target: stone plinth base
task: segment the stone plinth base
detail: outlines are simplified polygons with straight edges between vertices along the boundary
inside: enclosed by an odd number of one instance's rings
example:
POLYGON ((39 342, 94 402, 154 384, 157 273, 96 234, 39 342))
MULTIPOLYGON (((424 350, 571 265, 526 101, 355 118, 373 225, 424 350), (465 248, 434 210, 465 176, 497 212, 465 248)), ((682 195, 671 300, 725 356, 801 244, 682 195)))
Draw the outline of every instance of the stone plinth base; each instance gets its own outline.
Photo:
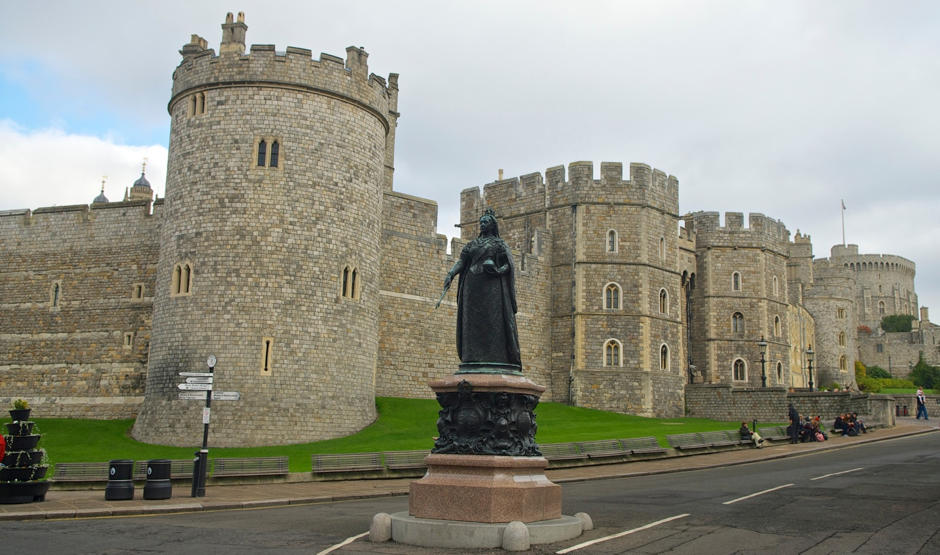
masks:
MULTIPOLYGON (((391 515, 391 539, 398 543, 427 547, 462 549, 500 548, 504 546, 504 533, 509 523, 485 523, 422 519, 400 512, 391 515)), ((583 520, 570 516, 563 516, 555 519, 524 524, 528 531, 528 543, 535 545, 559 542, 579 536, 583 531, 583 520)))
POLYGON ((480 455, 455 455, 431 454, 425 459, 429 468, 424 478, 410 484, 409 513, 417 518, 489 523, 531 522, 561 519, 561 487, 549 481, 543 472, 549 462, 543 457, 515 457, 480 455))

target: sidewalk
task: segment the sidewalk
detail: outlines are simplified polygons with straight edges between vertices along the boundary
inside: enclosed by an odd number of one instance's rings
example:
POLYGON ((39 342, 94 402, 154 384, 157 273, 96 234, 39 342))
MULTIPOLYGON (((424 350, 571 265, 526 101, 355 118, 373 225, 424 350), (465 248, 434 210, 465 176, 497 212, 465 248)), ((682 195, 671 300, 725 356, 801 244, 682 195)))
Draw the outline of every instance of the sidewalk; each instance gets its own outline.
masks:
MULTIPOLYGON (((105 501, 103 489, 75 491, 49 490, 44 502, 0 506, 0 520, 53 519, 98 517, 240 509, 390 496, 407 494, 409 485, 415 478, 397 479, 295 482, 254 485, 209 485, 206 497, 190 498, 191 487, 187 484, 174 488, 172 498, 165 500, 143 500, 140 486, 135 492, 135 499, 127 501, 105 501)), ((597 479, 665 473, 732 465, 801 455, 807 453, 937 431, 940 421, 917 421, 910 417, 899 417, 895 428, 877 430, 857 437, 833 437, 827 442, 791 445, 787 443, 756 449, 741 449, 709 454, 673 457, 646 461, 546 470, 547 477, 557 483, 597 479)))

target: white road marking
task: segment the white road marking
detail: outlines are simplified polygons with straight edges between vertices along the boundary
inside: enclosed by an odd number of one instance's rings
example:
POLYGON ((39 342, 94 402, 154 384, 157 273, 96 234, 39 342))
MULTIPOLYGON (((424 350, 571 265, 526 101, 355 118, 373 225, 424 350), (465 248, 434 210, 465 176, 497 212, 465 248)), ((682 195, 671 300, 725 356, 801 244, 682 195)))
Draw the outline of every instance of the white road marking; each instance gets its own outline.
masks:
POLYGON ((636 528, 608 536, 581 543, 556 552, 556 554, 565 554, 589 546, 628 535, 633 533, 651 528, 668 522, 690 516, 687 512, 686 514, 677 515, 670 517, 636 528))
POLYGON ((728 505, 744 500, 764 494, 788 487, 795 485, 796 484, 790 483, 765 490, 735 499, 723 502, 724 505, 728 505))
POLYGON ((811 477, 811 481, 822 479, 829 477, 840 475, 857 471, 861 470, 865 467, 856 468, 840 472, 832 473, 812 478, 811 477))
POLYGON ((342 547, 349 544, 358 539, 368 535, 369 533, 368 531, 361 534, 347 538, 347 539, 340 543, 332 546, 328 548, 317 553, 317 555, 325 555, 342 547))

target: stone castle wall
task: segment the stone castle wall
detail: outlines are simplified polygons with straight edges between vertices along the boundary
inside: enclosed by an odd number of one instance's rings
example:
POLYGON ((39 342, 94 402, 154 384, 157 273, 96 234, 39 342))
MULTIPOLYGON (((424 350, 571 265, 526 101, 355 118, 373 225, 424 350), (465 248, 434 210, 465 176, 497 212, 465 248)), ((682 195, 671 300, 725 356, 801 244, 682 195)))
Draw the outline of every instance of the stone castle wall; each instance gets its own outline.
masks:
POLYGON ((844 392, 837 393, 829 392, 787 392, 786 388, 735 388, 725 384, 693 384, 686 387, 687 416, 734 422, 749 422, 753 420, 788 423, 788 404, 792 403, 799 413, 808 417, 818 416, 829 430, 837 415, 854 412, 882 425, 894 426, 894 406, 897 401, 894 396, 844 392))
POLYGON ((137 202, 54 207, 0 213, 0 361, 0 378, 5 396, 31 398, 37 416, 47 417, 126 418, 134 415, 143 399, 147 357, 151 334, 151 317, 159 231, 163 216, 161 203, 137 202))
MULTIPOLYGON (((456 261, 466 241, 453 240, 449 254, 446 249, 446 236, 436 234, 437 204, 431 201, 393 192, 385 195, 383 222, 383 242, 384 248, 379 325, 380 344, 376 386, 376 395, 421 398, 433 398, 433 393, 427 385, 428 381, 454 374, 459 363, 455 346, 456 294, 459 277, 454 282, 440 306, 435 309, 445 276, 456 261)), ((548 370, 549 353, 548 272, 542 259, 534 255, 513 251, 519 312, 516 316, 522 354, 523 372, 528 378, 549 388, 542 397, 543 401, 557 400, 548 370)))

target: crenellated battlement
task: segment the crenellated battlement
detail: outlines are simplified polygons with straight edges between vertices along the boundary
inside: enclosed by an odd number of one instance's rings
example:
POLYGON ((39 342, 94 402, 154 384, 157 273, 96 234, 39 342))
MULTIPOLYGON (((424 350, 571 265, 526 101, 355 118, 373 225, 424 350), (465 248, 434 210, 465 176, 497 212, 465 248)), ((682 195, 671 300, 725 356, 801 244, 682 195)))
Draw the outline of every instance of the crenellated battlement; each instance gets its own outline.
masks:
POLYGON ((42 207, 34 209, 21 209, 0 211, 0 230, 38 225, 55 224, 70 221, 76 224, 101 220, 119 219, 126 223, 128 217, 139 218, 141 222, 150 220, 162 210, 163 204, 162 199, 157 201, 132 201, 69 205, 42 207))
POLYGON ((759 213, 750 213, 747 220, 748 226, 744 225, 744 214, 740 212, 725 212, 725 226, 720 224, 720 213, 712 211, 699 211, 691 214, 686 220, 686 225, 696 236, 698 247, 717 246, 763 248, 770 248, 784 253, 788 251, 790 233, 782 221, 771 218, 759 213))
POLYGON ((629 167, 629 179, 625 181, 623 164, 618 162, 601 162, 598 180, 594 178, 594 164, 589 161, 576 161, 569 164, 566 171, 565 166, 554 166, 545 170, 544 176, 538 172, 500 180, 484 185, 481 192, 479 187, 466 188, 461 194, 461 220, 465 222, 475 220, 484 207, 496 208, 502 218, 571 204, 614 203, 647 205, 671 214, 678 216, 678 179, 662 171, 641 163, 631 163, 629 167))
POLYGON ((831 248, 829 261, 842 266, 852 272, 859 271, 898 272, 912 279, 916 272, 916 266, 914 262, 901 256, 885 254, 858 254, 858 245, 850 244, 848 245, 835 245, 831 248))
POLYGON ((345 59, 321 52, 319 59, 313 59, 311 49, 289 47, 283 52, 277 52, 274 45, 264 44, 251 45, 248 55, 244 51, 244 33, 247 28, 244 22, 243 14, 239 14, 239 22, 223 24, 223 39, 218 56, 206 40, 195 34, 180 51, 183 59, 173 74, 172 96, 167 108, 172 115, 175 104, 190 93, 226 87, 261 86, 306 90, 318 94, 323 94, 354 102, 374 112, 384 123, 386 130, 390 128, 388 113, 397 114, 398 74, 390 73, 388 80, 368 72, 367 53, 362 47, 347 47, 345 59), (236 27, 234 34, 229 31, 228 26, 236 27))

